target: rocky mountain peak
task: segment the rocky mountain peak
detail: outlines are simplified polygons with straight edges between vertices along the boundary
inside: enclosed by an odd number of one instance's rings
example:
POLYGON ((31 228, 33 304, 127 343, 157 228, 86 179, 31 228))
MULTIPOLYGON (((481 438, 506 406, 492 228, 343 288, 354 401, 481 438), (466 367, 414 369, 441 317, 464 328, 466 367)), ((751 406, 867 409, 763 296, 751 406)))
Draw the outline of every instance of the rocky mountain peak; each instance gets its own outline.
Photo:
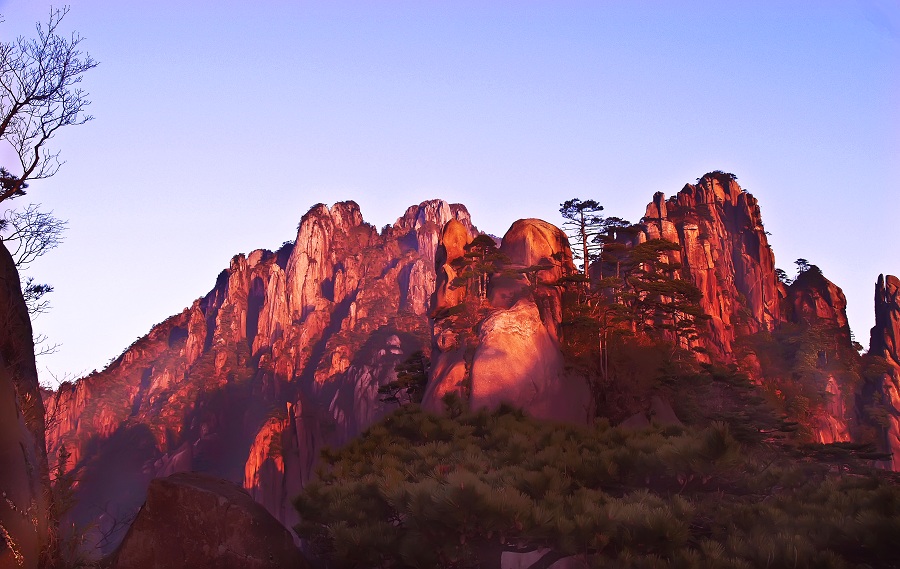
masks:
POLYGON ((879 354, 900 365, 900 279, 892 275, 879 275, 876 283, 875 298, 875 324, 871 330, 870 339, 870 352, 879 354))
MULTIPOLYGON (((108 533, 107 550, 124 534, 114 532, 119 521, 136 514, 152 478, 185 471, 208 472, 243 485, 252 497, 288 526, 297 520, 289 501, 309 480, 322 447, 345 444, 398 404, 383 398, 378 389, 396 380, 396 366, 418 350, 431 356, 431 370, 422 405, 440 411, 442 395, 456 392, 476 407, 495 407, 504 402, 519 406, 538 418, 583 422, 591 415, 592 396, 583 377, 572 376, 560 349, 563 289, 558 280, 575 272, 568 240, 560 228, 539 219, 517 220, 496 247, 493 239, 480 238, 464 206, 431 199, 414 206, 380 232, 365 221, 355 201, 315 205, 301 218, 295 241, 274 252, 261 249, 234 257, 208 293, 140 338, 109 366, 47 397, 48 408, 59 418, 47 433, 51 460, 63 444, 72 454, 65 468, 77 468, 79 502, 70 515, 76 523, 97 523, 98 533, 108 533), (97 519, 95 504, 107 504, 104 517, 97 519)), ((788 290, 779 283, 757 203, 729 174, 711 173, 667 199, 662 193, 655 194, 642 223, 623 235, 632 245, 662 237, 680 245, 666 254, 682 266, 676 272, 702 290, 702 308, 711 318, 702 340, 711 360, 734 364, 736 339, 774 330, 796 317, 846 325, 843 294, 828 281, 804 277, 788 290)), ((873 346, 897 360, 898 279, 880 279, 878 333, 873 330, 873 346)), ((830 440, 846 440, 847 426, 842 409, 831 412, 830 440)))
POLYGON ((733 344, 737 335, 769 330, 783 319, 775 269, 774 255, 769 245, 756 199, 740 187, 733 175, 721 172, 705 174, 696 184, 689 184, 667 200, 662 192, 657 192, 648 206, 635 242, 662 239, 680 244, 681 251, 673 252, 671 261, 682 264, 681 276, 693 282, 703 294, 702 304, 705 312, 711 316, 706 349, 717 358, 728 359, 733 352, 733 344))
POLYGON ((900 471, 900 279, 891 275, 879 275, 876 285, 875 296, 875 324, 871 330, 869 354, 877 358, 883 358, 883 365, 879 365, 879 377, 873 379, 874 397, 871 398, 880 405, 883 411, 884 420, 880 425, 883 441, 883 449, 893 455, 888 467, 896 471, 900 471))

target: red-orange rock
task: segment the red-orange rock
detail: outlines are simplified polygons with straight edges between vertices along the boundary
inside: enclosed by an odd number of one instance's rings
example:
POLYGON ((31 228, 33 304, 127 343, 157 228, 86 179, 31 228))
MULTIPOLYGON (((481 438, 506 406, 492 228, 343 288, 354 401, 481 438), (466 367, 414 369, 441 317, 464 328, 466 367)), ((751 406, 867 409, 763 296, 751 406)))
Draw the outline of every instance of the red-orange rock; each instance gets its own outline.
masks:
POLYGON ((475 409, 482 408, 496 409, 502 402, 513 405, 540 419, 585 423, 589 421, 591 410, 591 397, 583 378, 567 378, 562 354, 556 341, 548 331, 533 300, 524 297, 511 308, 495 310, 479 327, 478 345, 472 357, 470 405, 475 409))
POLYGON ((447 222, 442 230, 441 237, 435 253, 435 261, 436 283, 435 298, 432 304, 432 308, 435 312, 458 305, 465 297, 467 292, 465 287, 453 287, 452 282, 458 275, 453 265, 453 261, 462 257, 465 253, 465 246, 472 241, 473 237, 468 229, 460 222, 454 219, 447 222))
POLYGON ((467 399, 474 408, 495 408, 503 403, 512 404, 539 418, 582 423, 588 421, 591 399, 584 379, 567 377, 558 340, 558 330, 561 320, 561 290, 556 284, 559 278, 575 270, 566 236, 560 229, 542 220, 527 219, 515 222, 503 238, 499 249, 506 257, 505 272, 490 276, 488 301, 485 305, 462 287, 453 291, 440 288, 449 282, 453 273, 450 261, 463 255, 465 246, 471 239, 462 227, 451 222, 445 227, 437 259, 438 283, 437 308, 432 333, 433 348, 431 377, 423 399, 423 407, 433 411, 441 410, 441 396, 454 391, 467 399), (508 273, 539 266, 546 268, 516 276, 508 273), (446 310, 461 305, 457 312, 446 310))
POLYGON ((891 275, 880 275, 876 283, 875 302, 875 324, 871 330, 869 354, 883 357, 889 368, 881 376, 880 385, 876 386, 881 404, 886 412, 887 424, 883 426, 883 450, 894 454, 888 465, 893 471, 900 471, 900 279, 891 275))
MULTIPOLYGON (((450 219, 474 235, 465 207, 434 200, 411 207, 395 224, 379 231, 364 222, 355 202, 315 206, 302 218, 295 243, 288 243, 276 252, 261 250, 235 256, 209 293, 183 312, 160 323, 101 372, 94 373, 46 398, 57 419, 48 437, 52 457, 65 443, 80 481, 70 521, 97 522, 96 503, 105 504, 117 520, 132 517, 141 505, 151 477, 196 469, 246 483, 248 491, 288 525, 295 519, 290 501, 309 477, 322 447, 342 444, 394 407, 380 401, 378 387, 395 378, 394 366, 410 353, 428 348, 430 300, 436 287, 433 259, 442 228, 450 219), (280 435, 271 419, 277 411, 280 435)), ((116 543, 115 535, 99 553, 107 554, 116 543)))
MULTIPOLYGON (((783 314, 787 321, 807 327, 815 327, 828 337, 824 341, 823 349, 835 355, 839 347, 844 354, 853 360, 844 363, 852 365, 859 358, 851 346, 851 335, 846 313, 847 301, 841 289, 822 275, 816 266, 799 275, 786 291, 783 314)), ((852 400, 854 387, 840 374, 828 373, 821 388, 829 395, 827 406, 818 410, 814 424, 810 425, 818 443, 844 442, 852 440, 852 427, 858 420, 854 405, 845 403, 852 400)), ((822 368, 826 367, 827 360, 816 363, 822 368)))
MULTIPOLYGON (((524 276, 518 280, 520 285, 530 288, 532 296, 540 311, 543 322, 554 341, 559 341, 559 326, 562 320, 561 287, 557 285, 559 279, 576 271, 573 262, 568 238, 561 229, 545 221, 537 219, 523 219, 513 223, 502 239, 500 250, 509 260, 509 269, 526 269, 530 267, 546 267, 527 278, 531 280, 530 286, 524 276)), ((491 304, 504 307, 510 307, 508 303, 494 304, 499 299, 495 289, 491 304)))
POLYGON ((703 292, 702 307, 711 318, 705 347, 717 358, 728 361, 733 357, 733 343, 738 335, 771 329, 782 319, 773 254, 763 226, 757 200, 741 188, 733 177, 720 173, 710 173, 700 179, 696 185, 688 184, 676 195, 667 200, 659 193, 655 195, 642 222, 643 233, 638 236, 638 241, 660 238, 681 244, 681 251, 674 254, 671 260, 683 263, 682 276, 692 281, 703 292))

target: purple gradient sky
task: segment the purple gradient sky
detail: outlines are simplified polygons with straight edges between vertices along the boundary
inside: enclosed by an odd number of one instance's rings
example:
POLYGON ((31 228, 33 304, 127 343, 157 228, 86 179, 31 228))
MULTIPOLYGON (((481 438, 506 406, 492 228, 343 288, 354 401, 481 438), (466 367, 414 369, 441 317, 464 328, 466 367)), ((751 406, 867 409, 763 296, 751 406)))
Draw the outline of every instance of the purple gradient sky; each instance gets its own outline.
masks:
MULTIPOLYGON (((802 256, 820 267, 848 296, 850 322, 858 340, 867 345, 875 278, 881 272, 900 273, 897 219, 900 201, 900 5, 895 1, 615 2, 403 2, 125 2, 73 0, 63 27, 86 36, 85 47, 102 64, 85 78, 96 120, 56 137, 67 163, 55 178, 33 184, 28 198, 70 222, 66 243, 34 265, 29 274, 55 286, 52 311, 36 319, 36 329, 62 345, 57 353, 38 360, 44 379, 100 369, 141 334, 207 292, 232 255, 294 239, 297 222, 313 203, 356 199, 366 220, 380 227, 397 219, 408 205, 435 197, 466 203, 478 228, 500 235, 519 217, 538 217, 559 224, 558 203, 572 197, 595 198, 612 214, 637 221, 655 190, 671 195, 709 170, 737 173, 740 184, 758 197, 779 267, 793 274, 793 260, 802 256)), ((50 4, 37 0, 0 0, 0 38, 33 33, 34 22, 46 19, 50 4)))

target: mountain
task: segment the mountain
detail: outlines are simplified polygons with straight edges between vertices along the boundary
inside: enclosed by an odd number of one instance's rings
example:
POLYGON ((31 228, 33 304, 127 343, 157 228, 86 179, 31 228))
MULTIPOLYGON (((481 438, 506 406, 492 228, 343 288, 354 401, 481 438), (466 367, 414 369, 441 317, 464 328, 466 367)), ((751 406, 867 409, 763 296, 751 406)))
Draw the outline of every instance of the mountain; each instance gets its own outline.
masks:
MULTIPOLYGON (((298 520, 290 501, 312 476, 321 449, 344 444, 397 406, 377 391, 397 378, 396 366, 420 350, 430 357, 431 367, 422 402, 427 409, 441 410, 451 394, 477 408, 510 403, 541 419, 588 423, 599 413, 618 423, 632 415, 676 422, 687 417, 673 391, 655 389, 662 345, 695 372, 724 366, 747 375, 755 398, 799 424, 801 439, 823 443, 877 439, 883 451, 897 448, 900 369, 896 278, 884 281, 871 351, 880 353, 887 371, 872 378, 849 333, 843 293, 812 264, 790 282, 778 275, 756 199, 741 189, 733 175, 713 171, 668 199, 657 192, 640 223, 611 236, 627 252, 660 238, 675 243, 662 253, 667 277, 698 289, 697 307, 704 315, 695 338, 679 336, 677 329, 634 337, 634 382, 604 387, 624 400, 614 413, 602 406, 604 393, 568 357, 572 307, 580 295, 567 236, 558 227, 538 219, 517 220, 500 240, 479 234, 464 206, 434 199, 409 208, 395 223, 379 231, 365 222, 355 202, 315 206, 301 218, 296 239, 275 251, 260 250, 234 257, 208 294, 156 326, 103 370, 46 394, 48 449, 52 464, 64 446, 69 456, 64 468, 79 480, 68 521, 88 529, 88 542, 112 552, 142 503, 151 479, 185 471, 205 472, 240 484, 289 528, 298 520)), ((609 277, 612 269, 602 261, 591 268, 596 278, 609 277)), ((683 374, 661 378, 688 391, 683 374)), ((738 415, 743 402, 728 400, 738 415)))
POLYGON ((464 206, 433 200, 409 208, 396 223, 379 231, 364 222, 355 202, 315 206, 300 220, 296 240, 275 252, 260 250, 234 257, 211 291, 182 312, 160 323, 102 371, 65 385, 47 399, 49 450, 54 457, 64 444, 70 455, 66 469, 78 471, 77 502, 69 516, 76 525, 86 527, 97 521, 89 536, 105 553, 113 550, 142 503, 151 479, 183 471, 207 472, 238 482, 282 521, 290 524, 297 520, 289 501, 308 479, 320 450, 349 440, 396 405, 380 402, 377 388, 395 378, 394 366, 429 343, 428 303, 435 286, 434 259, 441 228, 452 219, 470 235, 477 233, 464 206))

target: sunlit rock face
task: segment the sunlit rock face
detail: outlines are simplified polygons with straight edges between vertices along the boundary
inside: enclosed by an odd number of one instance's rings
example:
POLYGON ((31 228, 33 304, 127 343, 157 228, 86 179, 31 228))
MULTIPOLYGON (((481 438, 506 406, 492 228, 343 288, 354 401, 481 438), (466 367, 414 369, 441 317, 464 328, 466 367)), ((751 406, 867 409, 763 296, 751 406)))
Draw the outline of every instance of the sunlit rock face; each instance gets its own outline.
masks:
POLYGON ((432 200, 409 208, 394 224, 379 231, 365 222, 355 202, 313 206, 301 219, 296 238, 277 251, 258 250, 234 257, 208 294, 138 339, 106 368, 45 396, 50 413, 56 418, 48 431, 51 456, 55 458, 62 444, 72 453, 66 468, 78 470, 77 504, 68 521, 98 528, 87 537, 104 553, 112 551, 143 502, 150 479, 188 470, 210 473, 243 485, 251 495, 288 526, 297 521, 290 501, 310 476, 322 447, 344 443, 396 406, 381 402, 378 388, 396 378, 394 367, 416 350, 429 350, 431 300, 436 288, 434 262, 443 227, 452 220, 468 235, 477 234, 464 206, 432 200))
POLYGON ((496 408, 505 403, 518 407, 538 418, 575 422, 586 422, 590 412, 588 387, 582 378, 567 378, 559 342, 559 327, 562 319, 561 288, 556 285, 559 278, 575 271, 567 238, 559 228, 537 218, 515 221, 501 241, 499 251, 505 256, 504 273, 491 274, 486 297, 482 299, 466 284, 452 285, 457 273, 453 261, 463 256, 471 237, 452 221, 444 228, 437 258, 438 288, 433 332, 432 373, 422 404, 428 409, 441 410, 441 397, 450 392, 459 394, 474 408, 496 408), (524 273, 530 266, 537 270, 524 273))
POLYGON ((38 567, 41 550, 47 546, 49 505, 47 501, 49 486, 48 470, 44 444, 44 410, 36 372, 32 331, 15 264, 5 246, 0 242, 0 529, 0 567, 38 567))
POLYGON ((642 230, 635 239, 636 243, 654 239, 664 239, 680 245, 680 251, 674 251, 668 261, 682 263, 681 277, 691 281, 703 292, 702 308, 711 317, 703 346, 716 358, 727 360, 733 356, 735 339, 739 336, 770 329, 782 319, 780 299, 775 271, 774 255, 768 243, 757 200, 740 186, 730 174, 711 173, 706 175, 695 184, 688 184, 678 193, 667 200, 662 193, 655 194, 641 221, 642 230))
POLYGON ((545 325, 534 301, 530 299, 521 299, 512 307, 495 311, 481 324, 477 347, 472 357, 470 403, 473 408, 497 409, 503 402, 521 408, 536 418, 586 423, 590 410, 590 398, 583 380, 567 381, 562 354, 557 343, 545 325))
MULTIPOLYGON (((757 382, 765 382, 771 371, 760 369, 754 355, 737 346, 740 340, 755 334, 773 331, 788 323, 823 330, 831 354, 840 351, 848 366, 854 365, 859 358, 853 349, 846 314, 846 300, 841 290, 815 270, 804 273, 790 286, 781 283, 775 273, 775 259, 765 231, 758 202, 751 194, 743 190, 732 175, 714 171, 667 199, 660 192, 655 195, 639 225, 640 231, 632 240, 633 245, 653 239, 664 239, 679 244, 679 250, 669 253, 667 261, 681 264, 680 277, 692 282, 702 292, 701 307, 710 318, 698 343, 712 359, 722 362, 741 362, 757 382)), ((809 427, 818 441, 824 443, 850 440, 857 417, 853 400, 855 393, 847 374, 826 374, 818 388, 830 394, 828 404, 816 412, 809 427)), ((594 266, 594 277, 602 269, 594 266)), ((829 366, 821 362, 823 371, 829 366)))
POLYGON ((871 330, 869 354, 884 358, 885 366, 875 388, 880 403, 883 407, 885 420, 882 426, 883 450, 893 453, 892 459, 885 465, 895 471, 900 471, 900 279, 891 275, 880 275, 876 284, 875 301, 875 324, 871 330))

